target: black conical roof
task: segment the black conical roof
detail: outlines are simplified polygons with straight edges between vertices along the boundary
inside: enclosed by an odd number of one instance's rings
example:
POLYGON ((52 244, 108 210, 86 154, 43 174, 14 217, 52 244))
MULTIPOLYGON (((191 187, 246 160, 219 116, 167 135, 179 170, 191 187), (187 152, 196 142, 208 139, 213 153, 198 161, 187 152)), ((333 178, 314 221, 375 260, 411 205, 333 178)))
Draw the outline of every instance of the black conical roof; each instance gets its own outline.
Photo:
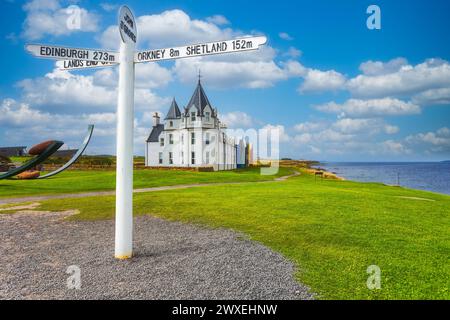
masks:
POLYGON ((200 79, 196 88, 187 106, 186 107, 186 111, 188 111, 191 107, 191 106, 195 105, 198 110, 200 115, 203 115, 203 111, 208 104, 212 110, 212 107, 201 84, 200 79))
POLYGON ((175 99, 174 97, 170 108, 165 118, 166 119, 179 119, 181 116, 181 112, 179 108, 175 99))

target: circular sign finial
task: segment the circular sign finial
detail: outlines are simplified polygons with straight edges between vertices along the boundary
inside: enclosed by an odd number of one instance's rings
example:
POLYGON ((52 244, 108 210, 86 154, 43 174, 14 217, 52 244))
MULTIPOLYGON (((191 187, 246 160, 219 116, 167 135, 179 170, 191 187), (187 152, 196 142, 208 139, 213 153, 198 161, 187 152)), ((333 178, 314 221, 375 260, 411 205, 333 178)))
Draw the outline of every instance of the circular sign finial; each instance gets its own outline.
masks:
POLYGON ((132 43, 136 44, 137 36, 137 28, 133 13, 131 11, 127 6, 122 6, 119 11, 119 27, 121 38, 124 43, 132 43))

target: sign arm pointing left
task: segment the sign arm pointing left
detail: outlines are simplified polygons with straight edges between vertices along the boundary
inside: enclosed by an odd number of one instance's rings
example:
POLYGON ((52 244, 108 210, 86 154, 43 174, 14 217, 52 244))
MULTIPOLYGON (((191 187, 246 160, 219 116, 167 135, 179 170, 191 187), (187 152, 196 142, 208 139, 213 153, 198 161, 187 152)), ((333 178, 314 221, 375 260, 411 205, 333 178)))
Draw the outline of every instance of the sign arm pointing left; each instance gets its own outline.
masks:
POLYGON ((28 52, 37 57, 51 59, 62 60, 66 60, 70 59, 87 61, 98 62, 117 63, 119 60, 119 53, 110 51, 102 50, 79 48, 66 47, 46 45, 34 44, 29 44, 24 47, 28 52))

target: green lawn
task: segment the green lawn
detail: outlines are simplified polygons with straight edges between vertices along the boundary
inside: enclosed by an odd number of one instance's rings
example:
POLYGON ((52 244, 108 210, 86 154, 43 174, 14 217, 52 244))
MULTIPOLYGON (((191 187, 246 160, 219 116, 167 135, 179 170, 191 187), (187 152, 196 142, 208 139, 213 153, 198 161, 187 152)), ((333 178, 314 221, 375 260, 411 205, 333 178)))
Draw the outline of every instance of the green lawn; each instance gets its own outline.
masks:
MULTIPOLYGON (((94 191, 115 190, 115 171, 67 171, 52 178, 41 180, 0 180, 0 198, 20 197, 24 196, 54 194, 87 192, 94 191)), ((293 170, 288 168, 281 168, 276 176, 264 176, 260 175, 260 169, 256 168, 247 168, 232 171, 210 172, 175 171, 169 170, 135 170, 134 175, 134 188, 144 188, 161 186, 166 185, 173 185, 197 183, 234 182, 256 181, 273 180, 275 177, 292 174, 293 170)))
MULTIPOLYGON (((345 181, 315 181, 312 176, 303 175, 284 182, 206 187, 150 193, 136 194, 134 203, 136 215, 148 214, 168 219, 237 230, 281 253, 298 265, 297 279, 325 299, 450 299, 450 197, 442 195, 374 184, 368 184, 345 181), (381 267, 381 290, 369 290, 366 285, 368 266, 374 264, 381 267)), ((73 202, 66 199, 42 202, 42 210, 80 209, 80 214, 71 219, 108 219, 114 216, 114 197, 96 197, 79 199, 73 202)))

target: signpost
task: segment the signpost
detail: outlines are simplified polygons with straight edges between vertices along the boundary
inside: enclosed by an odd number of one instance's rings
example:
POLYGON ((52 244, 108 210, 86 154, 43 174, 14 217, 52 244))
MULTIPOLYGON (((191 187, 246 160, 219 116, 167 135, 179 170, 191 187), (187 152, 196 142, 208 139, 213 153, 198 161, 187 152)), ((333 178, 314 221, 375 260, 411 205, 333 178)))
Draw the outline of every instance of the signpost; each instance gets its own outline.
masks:
POLYGON ((119 65, 118 103, 117 108, 117 151, 116 186, 116 206, 115 255, 116 259, 128 259, 132 257, 133 212, 132 202, 133 190, 133 138, 135 63, 151 62, 175 59, 257 50, 268 41, 265 36, 245 37, 229 40, 212 42, 161 49, 156 49, 134 52, 137 40, 137 26, 131 10, 126 6, 122 6, 119 11, 119 30, 121 38, 119 53, 110 51, 31 44, 26 46, 26 50, 35 56, 59 60, 57 64, 61 70, 72 70, 119 65))
POLYGON ((115 253, 115 257, 119 259, 127 259, 132 257, 133 210, 133 156, 134 84, 135 76, 134 55, 136 40, 136 26, 134 18, 128 7, 122 6, 119 15, 119 23, 120 33, 122 40, 120 46, 120 57, 119 76, 118 95, 117 118, 117 140, 116 181, 116 210, 115 253))

